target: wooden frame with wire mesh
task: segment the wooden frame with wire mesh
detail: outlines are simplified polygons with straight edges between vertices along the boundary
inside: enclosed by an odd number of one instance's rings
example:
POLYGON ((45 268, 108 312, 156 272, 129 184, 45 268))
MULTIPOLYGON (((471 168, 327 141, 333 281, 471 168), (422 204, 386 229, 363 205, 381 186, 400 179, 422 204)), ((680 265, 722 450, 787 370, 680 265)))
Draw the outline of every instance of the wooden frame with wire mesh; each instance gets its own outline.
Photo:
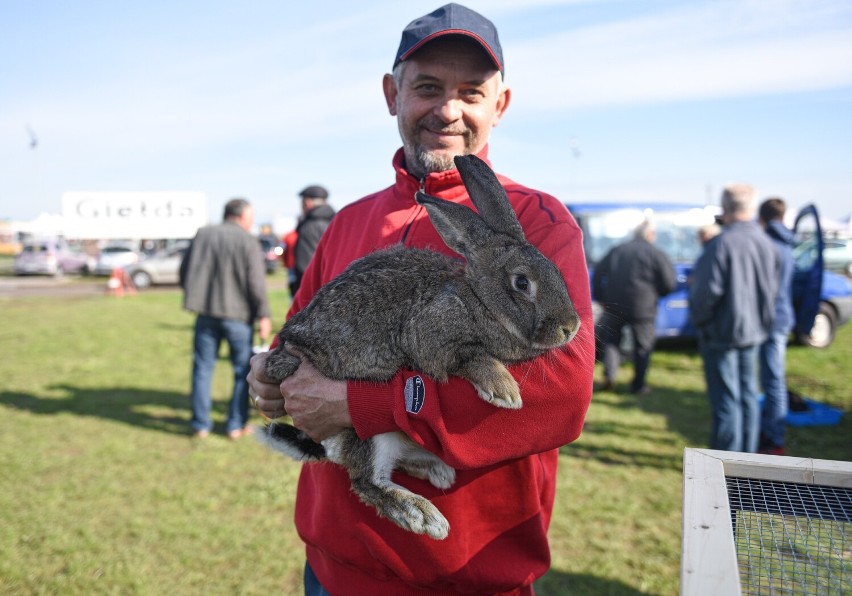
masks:
POLYGON ((784 457, 687 448, 684 453, 683 513, 680 591, 683 596, 762 594, 852 594, 852 463, 817 459, 784 457))

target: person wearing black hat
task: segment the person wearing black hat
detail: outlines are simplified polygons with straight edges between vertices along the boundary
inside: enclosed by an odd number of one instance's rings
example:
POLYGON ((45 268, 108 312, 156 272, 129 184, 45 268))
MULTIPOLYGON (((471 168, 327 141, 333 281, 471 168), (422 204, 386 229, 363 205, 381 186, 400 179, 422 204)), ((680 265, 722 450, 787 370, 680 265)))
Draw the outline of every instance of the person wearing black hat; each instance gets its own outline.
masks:
POLYGON ((290 272, 289 284, 291 296, 295 296, 296 292, 301 284, 301 279, 313 256, 319 241, 335 214, 334 210, 327 202, 329 195, 328 191, 323 187, 318 185, 312 185, 303 189, 299 194, 302 204, 302 215, 296 229, 296 241, 294 246, 295 262, 294 267, 290 272))
MULTIPOLYGON (((594 342, 590 292, 580 229, 559 199, 529 188, 498 174, 527 238, 561 270, 582 326, 570 346, 508 368, 520 385, 523 407, 519 410, 498 409, 480 399, 470 383, 454 376, 441 383, 415 370, 402 369, 387 382, 324 379, 307 359, 280 385, 264 375, 266 355, 255 356, 248 378, 258 408, 268 419, 290 414, 295 425, 317 442, 350 427, 363 439, 389 432, 401 432, 457 470, 454 484, 440 490, 423 480, 397 471, 392 480, 430 499, 449 521, 449 535, 441 541, 403 530, 359 501, 342 466, 306 463, 302 469, 296 496, 295 525, 306 545, 305 594, 407 594, 412 593, 533 594, 532 585, 551 565, 547 533, 553 510, 559 448, 579 437, 591 398, 594 368, 594 342), (416 409, 405 393, 414 382, 419 389, 416 409)), ((453 2, 411 22, 403 32, 391 74, 384 75, 383 86, 388 112, 396 118, 403 146, 393 158, 395 184, 342 208, 328 227, 304 275, 289 314, 304 310, 318 289, 342 272, 352 261, 378 249, 401 243, 455 255, 443 242, 414 194, 419 191, 461 204, 473 206, 452 157, 471 153, 487 161, 489 136, 509 106, 512 93, 504 83, 505 65, 496 27, 482 15, 453 2)))

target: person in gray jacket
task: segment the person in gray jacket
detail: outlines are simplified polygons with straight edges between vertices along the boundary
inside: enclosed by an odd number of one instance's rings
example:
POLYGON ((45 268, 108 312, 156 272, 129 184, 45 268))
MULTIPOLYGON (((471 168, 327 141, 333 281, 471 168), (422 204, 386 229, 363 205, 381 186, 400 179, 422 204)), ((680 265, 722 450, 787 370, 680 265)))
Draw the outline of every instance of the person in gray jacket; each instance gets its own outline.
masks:
POLYGON ((632 239, 613 248, 595 268, 592 281, 594 298, 603 305, 605 312, 596 326, 597 338, 602 343, 604 370, 604 390, 612 390, 620 363, 619 346, 621 342, 623 327, 630 326, 634 339, 633 361, 634 369, 631 392, 638 395, 648 394, 650 390, 645 380, 656 338, 655 322, 659 298, 670 293, 677 286, 674 269, 666 254, 654 245, 657 234, 651 220, 644 220, 636 229, 632 239))
POLYGON ((258 242, 250 233, 254 219, 253 207, 245 199, 235 198, 225 205, 223 223, 199 229, 180 266, 180 283, 184 291, 184 308, 197 314, 195 326, 192 383, 190 403, 192 413, 191 426, 196 437, 205 438, 214 426, 211 419, 211 384, 220 344, 224 339, 229 344, 230 356, 234 371, 234 384, 226 424, 226 432, 230 439, 237 439, 248 432, 248 386, 246 378, 252 353, 254 322, 258 322, 260 339, 265 342, 271 331, 270 311, 267 298, 264 261, 258 242))
POLYGON ((775 313, 775 303, 780 276, 780 259, 773 243, 755 221, 755 190, 747 185, 739 184, 726 187, 722 195, 723 232, 709 242, 695 265, 689 290, 690 315, 697 331, 712 414, 710 448, 731 451, 756 452, 758 447, 760 416, 757 387, 756 360, 759 347, 769 336, 775 313))

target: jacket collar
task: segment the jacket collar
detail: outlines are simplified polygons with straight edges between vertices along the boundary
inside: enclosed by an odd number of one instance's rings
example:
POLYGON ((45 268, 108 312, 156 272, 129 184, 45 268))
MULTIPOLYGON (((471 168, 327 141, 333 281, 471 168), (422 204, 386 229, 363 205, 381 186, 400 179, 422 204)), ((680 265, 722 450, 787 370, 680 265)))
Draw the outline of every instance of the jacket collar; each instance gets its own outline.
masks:
MULTIPOLYGON (((423 190, 428 194, 449 200, 454 200, 467 197, 467 193, 457 169, 427 174, 423 183, 423 190)), ((408 172, 405 168, 404 150, 400 147, 395 154, 392 162, 396 175, 396 183, 394 189, 397 198, 409 203, 414 203, 414 194, 421 189, 421 181, 408 172)), ((477 156, 491 166, 488 156, 488 147, 487 144, 477 156)))
POLYGON ((781 221, 770 221, 767 225, 766 230, 767 234, 774 239, 785 244, 793 244, 794 233, 786 227, 781 221))

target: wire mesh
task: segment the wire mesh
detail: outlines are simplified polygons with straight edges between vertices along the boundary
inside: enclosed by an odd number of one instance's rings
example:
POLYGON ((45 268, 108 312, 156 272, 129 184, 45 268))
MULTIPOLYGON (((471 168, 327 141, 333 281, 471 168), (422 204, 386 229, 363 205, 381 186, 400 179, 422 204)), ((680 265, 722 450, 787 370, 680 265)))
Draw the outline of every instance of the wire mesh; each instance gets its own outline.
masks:
POLYGON ((852 521, 852 489, 732 477, 727 477, 726 481, 742 591, 743 595, 852 595, 852 545, 849 532, 852 521))

